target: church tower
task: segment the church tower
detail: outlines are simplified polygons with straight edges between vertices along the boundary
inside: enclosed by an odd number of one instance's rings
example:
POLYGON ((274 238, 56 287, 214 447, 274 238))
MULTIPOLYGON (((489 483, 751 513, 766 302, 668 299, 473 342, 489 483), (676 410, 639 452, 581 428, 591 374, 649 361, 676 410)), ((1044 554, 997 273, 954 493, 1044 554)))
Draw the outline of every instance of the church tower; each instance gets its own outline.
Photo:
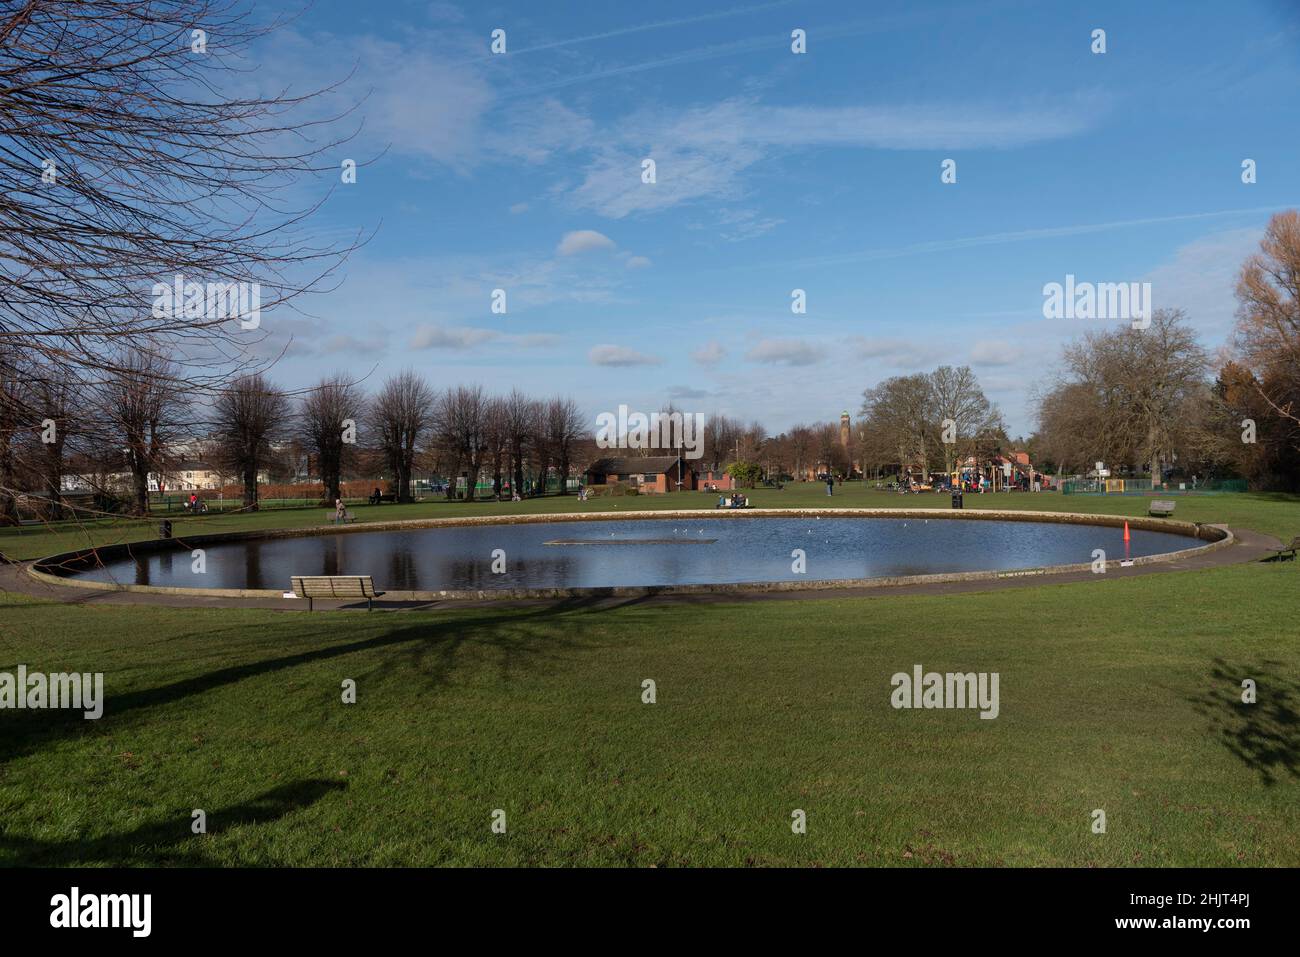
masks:
POLYGON ((850 416, 847 410, 841 412, 840 421, 840 441, 842 446, 846 448, 849 444, 850 434, 850 416))

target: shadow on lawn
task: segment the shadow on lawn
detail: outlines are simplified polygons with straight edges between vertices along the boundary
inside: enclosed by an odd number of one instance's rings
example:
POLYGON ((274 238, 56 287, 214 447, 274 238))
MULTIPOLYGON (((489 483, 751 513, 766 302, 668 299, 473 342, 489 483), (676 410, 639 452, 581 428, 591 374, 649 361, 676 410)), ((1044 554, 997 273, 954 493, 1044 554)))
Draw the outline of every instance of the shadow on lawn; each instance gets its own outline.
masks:
POLYGON ((1216 684, 1215 688, 1189 698, 1198 711, 1209 719, 1211 729, 1229 751, 1258 774, 1265 785, 1270 786, 1287 778, 1300 779, 1300 686, 1294 677, 1283 677, 1285 667, 1282 662, 1268 661, 1248 664, 1231 663, 1215 658, 1211 675, 1216 684), (1242 681, 1249 678, 1256 682, 1256 704, 1242 703, 1242 681))
POLYGON ((182 847, 193 842, 203 842, 237 826, 267 824, 314 804, 329 794, 346 788, 346 784, 338 781, 308 779, 274 788, 249 800, 224 809, 207 810, 207 835, 193 835, 190 809, 180 809, 170 818, 141 826, 120 834, 112 834, 90 840, 46 841, 0 833, 0 856, 12 858, 9 863, 19 866, 63 866, 104 864, 135 866, 220 866, 219 862, 203 852, 182 847))
MULTIPOLYGON (((562 600, 533 609, 483 617, 456 616, 432 621, 412 622, 404 616, 367 616, 361 627, 382 629, 378 634, 345 643, 329 644, 308 650, 227 667, 152 688, 115 695, 106 675, 104 714, 99 721, 86 721, 80 711, 8 711, 3 714, 3 733, 0 737, 0 764, 52 745, 63 739, 115 730, 120 716, 168 704, 252 678, 357 653, 410 645, 410 655, 435 687, 445 683, 454 669, 459 652, 468 643, 493 647, 502 654, 502 673, 507 676, 525 661, 534 662, 551 653, 578 646, 575 640, 554 629, 534 629, 548 620, 579 610, 608 611, 636 605, 648 599, 640 597, 615 602, 598 596, 562 600)), ((305 633, 316 634, 306 620, 302 623, 305 633)))

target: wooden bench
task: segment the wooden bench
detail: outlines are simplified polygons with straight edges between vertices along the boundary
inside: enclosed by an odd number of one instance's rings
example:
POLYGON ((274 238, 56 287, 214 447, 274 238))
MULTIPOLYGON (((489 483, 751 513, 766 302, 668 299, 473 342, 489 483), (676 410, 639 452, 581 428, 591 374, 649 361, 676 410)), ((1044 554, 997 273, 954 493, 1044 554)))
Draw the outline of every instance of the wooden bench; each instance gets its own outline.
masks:
POLYGON ((1300 536, 1295 536, 1290 543, 1276 550, 1275 561, 1295 560, 1300 549, 1300 536))
POLYGON ((345 510, 341 520, 336 512, 332 511, 328 513, 330 524, 337 524, 341 521, 345 523, 351 523, 356 521, 356 517, 346 510, 345 510))
POLYGON ((306 598, 309 602, 309 611, 314 610, 313 602, 315 598, 332 599, 368 599, 368 610, 373 610, 373 600, 383 594, 375 590, 371 576, 291 576, 292 593, 299 598, 306 598))
POLYGON ((1167 517, 1172 515, 1175 509, 1175 502, 1166 500, 1153 500, 1149 506, 1149 515, 1156 517, 1167 517))

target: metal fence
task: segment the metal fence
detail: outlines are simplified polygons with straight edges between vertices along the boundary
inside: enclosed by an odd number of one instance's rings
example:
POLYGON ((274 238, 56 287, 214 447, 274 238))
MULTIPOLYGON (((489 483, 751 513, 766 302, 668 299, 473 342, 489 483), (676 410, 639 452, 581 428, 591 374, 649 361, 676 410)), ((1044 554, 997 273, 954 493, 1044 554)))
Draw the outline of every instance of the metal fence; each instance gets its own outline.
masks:
POLYGON ((1062 495, 1124 495, 1147 496, 1154 494, 1166 495, 1236 493, 1247 491, 1247 482, 1243 479, 1226 479, 1168 482, 1153 488, 1150 478, 1124 478, 1116 479, 1076 478, 1062 481, 1061 489, 1062 495))

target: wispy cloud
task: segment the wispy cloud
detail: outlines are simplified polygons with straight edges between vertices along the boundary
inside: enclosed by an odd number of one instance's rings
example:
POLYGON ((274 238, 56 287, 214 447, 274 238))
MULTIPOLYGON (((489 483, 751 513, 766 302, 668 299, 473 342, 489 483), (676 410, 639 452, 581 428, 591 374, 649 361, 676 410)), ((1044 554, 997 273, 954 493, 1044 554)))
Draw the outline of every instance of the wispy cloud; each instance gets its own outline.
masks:
POLYGON ((659 364, 662 360, 658 357, 639 352, 627 347, 610 344, 600 344, 592 348, 588 354, 589 361, 595 365, 621 367, 659 364))
POLYGON ((613 249, 616 244, 607 236, 597 231, 591 230, 578 230, 568 232, 563 236, 555 252, 561 256, 571 256, 586 252, 603 249, 613 249))
MULTIPOLYGON (((1135 227, 1210 219, 1221 217, 1272 213, 1295 207, 1297 203, 1287 203, 1277 206, 1244 208, 1158 217, 1154 217, 984 234, 976 236, 912 244, 890 248, 868 249, 836 256, 827 256, 783 261, 781 266, 817 267, 882 260, 986 246, 1090 234, 1135 227)), ((737 269, 772 269, 772 263, 744 264, 737 269)))
POLYGON ((754 362, 792 366, 807 366, 821 361, 825 354, 824 350, 819 346, 801 339, 785 338, 769 338, 761 340, 747 352, 745 358, 754 362))
POLYGON ((693 352, 692 357, 694 361, 705 367, 712 367, 718 364, 727 355, 727 351, 723 345, 713 339, 693 352))
MULTIPOLYGON (((1072 136, 1086 130, 1101 112, 1100 101, 1068 101, 1053 106, 956 103, 841 107, 765 105, 752 98, 736 98, 680 111, 647 108, 637 111, 610 130, 608 142, 594 146, 595 153, 577 186, 559 185, 553 191, 577 208, 617 219, 633 213, 662 210, 695 200, 732 201, 744 195, 739 175, 772 155, 809 148, 889 149, 894 150, 1007 148, 1072 136), (647 156, 656 162, 656 182, 642 182, 641 163, 647 156)), ((739 238, 760 234, 780 222, 745 210, 721 214, 722 224, 739 238)))

